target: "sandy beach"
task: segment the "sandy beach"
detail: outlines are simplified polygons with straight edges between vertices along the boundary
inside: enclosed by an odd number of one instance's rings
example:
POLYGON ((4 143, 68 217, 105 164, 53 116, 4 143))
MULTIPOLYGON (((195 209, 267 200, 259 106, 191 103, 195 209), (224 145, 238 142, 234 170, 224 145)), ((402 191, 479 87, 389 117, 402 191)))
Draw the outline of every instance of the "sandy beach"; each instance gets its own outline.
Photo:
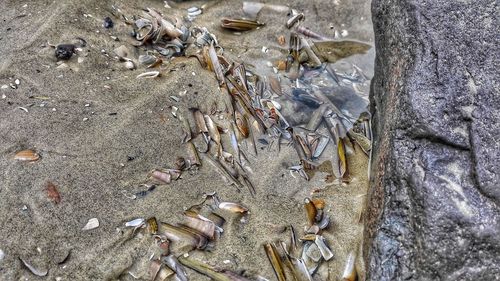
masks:
MULTIPOLYGON (((137 70, 127 70, 112 51, 122 45, 126 46, 136 59, 144 50, 132 47, 131 28, 111 13, 111 4, 117 5, 128 15, 140 15, 142 8, 149 7, 166 14, 183 16, 189 7, 199 7, 211 1, 190 1, 172 4, 168 9, 163 1, 120 1, 112 2, 90 0, 54 2, 39 0, 35 1, 1 1, 0 6, 0 85, 7 85, 0 90, 0 248, 5 256, 0 261, 0 280, 136 280, 127 272, 144 270, 150 255, 151 241, 142 235, 132 237, 123 224, 133 219, 155 217, 160 221, 174 224, 182 221, 182 211, 201 201, 204 193, 216 192, 223 200, 241 203, 250 210, 245 222, 231 213, 220 211, 225 220, 224 232, 211 251, 192 251, 190 257, 208 264, 240 273, 255 281, 259 275, 273 281, 277 279, 261 245, 280 239, 289 239, 285 227, 293 225, 301 234, 306 223, 303 201, 307 197, 325 199, 327 214, 331 216, 331 226, 323 233, 334 254, 334 259, 323 263, 315 276, 315 280, 339 280, 349 251, 359 250, 363 225, 358 221, 367 189, 367 156, 359 150, 348 156, 351 180, 348 184, 325 183, 326 173, 318 172, 309 182, 286 169, 299 161, 293 146, 282 145, 280 150, 257 141, 258 155, 249 157, 250 178, 256 190, 255 198, 245 189, 239 191, 205 160, 199 169, 184 172, 179 180, 163 185, 141 197, 131 200, 130 195, 144 190, 153 169, 173 167, 177 157, 186 157, 186 146, 182 144, 182 123, 172 115, 172 105, 184 112, 193 107, 209 113, 213 106, 222 110, 221 96, 213 73, 201 67, 197 59, 180 57, 165 61, 160 69, 162 76, 154 79, 136 79, 137 75, 148 70, 138 64, 137 70), (78 36, 88 43, 63 64, 57 60, 50 44, 79 43, 78 36), (37 162, 15 161, 14 154, 23 149, 33 149, 41 156, 37 162), (28 261, 36 268, 49 270, 45 277, 34 276, 18 258, 28 261), (60 195, 60 202, 56 203, 47 196, 48 181, 55 185, 60 195), (91 218, 98 218, 99 227, 86 231, 81 230, 91 218), (101 24, 108 15, 114 22, 114 27, 106 30, 101 24)), ((206 27, 216 36, 227 58, 247 64, 249 69, 264 76, 274 72, 265 62, 279 60, 287 50, 276 41, 279 35, 289 36, 290 31, 285 26, 287 14, 262 10, 257 19, 267 25, 256 30, 236 34, 220 29, 220 17, 243 17, 241 1, 223 1, 211 3, 191 24, 206 27)), ((304 13, 306 26, 331 38, 346 29, 345 37, 373 44, 369 6, 369 1, 326 1, 272 1, 278 5, 286 5, 304 13)), ((354 64, 360 67, 369 78, 373 76, 374 47, 367 54, 354 56, 336 63, 335 67, 341 71, 354 64)), ((210 280, 201 274, 188 269, 189 280, 210 280)), ((329 146, 321 156, 327 161, 333 147, 329 146)), ((361 96, 367 100, 369 88, 365 87, 361 96)), ((362 261, 358 260, 358 270, 363 273, 362 261)), ((322 125, 319 130, 328 134, 322 125)), ((228 144, 229 136, 223 135, 228 144)))

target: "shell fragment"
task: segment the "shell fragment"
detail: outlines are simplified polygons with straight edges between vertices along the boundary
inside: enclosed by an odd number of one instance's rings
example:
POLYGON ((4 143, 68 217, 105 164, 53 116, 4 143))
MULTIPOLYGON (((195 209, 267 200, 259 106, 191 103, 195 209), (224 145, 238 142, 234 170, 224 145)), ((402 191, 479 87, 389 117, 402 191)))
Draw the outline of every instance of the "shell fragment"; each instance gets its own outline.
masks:
POLYGON ((91 230, 96 228, 99 227, 99 222, 97 218, 91 218, 87 223, 82 229, 84 231, 91 230))

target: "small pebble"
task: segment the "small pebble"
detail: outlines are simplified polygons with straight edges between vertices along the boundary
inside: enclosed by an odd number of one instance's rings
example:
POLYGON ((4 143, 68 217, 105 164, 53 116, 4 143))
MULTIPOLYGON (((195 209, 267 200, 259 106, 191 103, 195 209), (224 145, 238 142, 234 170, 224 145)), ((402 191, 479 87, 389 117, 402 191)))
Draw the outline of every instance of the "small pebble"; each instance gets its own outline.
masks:
POLYGON ((4 94, 2 94, 2 99, 5 99, 6 97, 6 95, 4 94))
POLYGON ((83 105, 86 107, 90 107, 90 104, 86 103, 88 104, 83 105))
POLYGON ((113 28, 114 24, 111 18, 109 17, 108 17, 104 18, 104 20, 103 27, 106 28, 113 28))
POLYGON ((85 117, 84 119, 83 117, 83 121, 86 121, 90 118, 85 117))
POLYGON ((71 44, 61 44, 57 46, 55 51, 55 55, 58 59, 65 60, 69 60, 72 56, 75 51, 75 45, 71 44))
POLYGON ((18 79, 16 79, 15 82, 16 85, 20 85, 20 80, 18 79))
POLYGON ((78 63, 82 63, 84 60, 84 58, 82 57, 78 57, 78 61, 77 59, 78 63))
POLYGON ((0 249, 0 261, 1 261, 5 258, 5 254, 4 254, 3 250, 0 249))
POLYGON ((342 30, 341 32, 341 36, 344 37, 346 37, 348 35, 348 31, 346 30, 342 30))
POLYGON ((4 85, 1 86, 1 89, 6 89, 10 86, 4 84, 4 85))

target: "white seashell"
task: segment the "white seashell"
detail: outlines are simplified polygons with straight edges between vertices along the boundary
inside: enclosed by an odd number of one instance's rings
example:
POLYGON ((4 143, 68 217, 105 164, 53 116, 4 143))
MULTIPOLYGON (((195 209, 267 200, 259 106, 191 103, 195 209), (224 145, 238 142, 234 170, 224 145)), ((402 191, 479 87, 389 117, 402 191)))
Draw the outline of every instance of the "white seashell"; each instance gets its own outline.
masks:
POLYGON ((20 258, 19 258, 23 263, 34 275, 42 277, 47 275, 48 274, 48 270, 41 270, 36 268, 26 261, 24 259, 20 258))
POLYGON ((192 7, 188 9, 187 8, 188 14, 189 17, 194 17, 201 14, 202 12, 202 10, 196 7, 192 7))
POLYGON ((84 231, 91 230, 96 228, 99 227, 99 222, 97 218, 91 218, 87 223, 82 229, 84 231))
POLYGON ((160 72, 158 71, 149 71, 151 72, 146 72, 138 75, 136 78, 155 78, 159 76, 160 74, 160 72))
POLYGON ((139 218, 135 219, 125 223, 125 226, 128 227, 137 227, 142 225, 146 222, 145 221, 143 218, 139 218))
POLYGON ((129 60, 125 62, 125 67, 130 70, 131 70, 135 69, 135 65, 133 61, 129 60))

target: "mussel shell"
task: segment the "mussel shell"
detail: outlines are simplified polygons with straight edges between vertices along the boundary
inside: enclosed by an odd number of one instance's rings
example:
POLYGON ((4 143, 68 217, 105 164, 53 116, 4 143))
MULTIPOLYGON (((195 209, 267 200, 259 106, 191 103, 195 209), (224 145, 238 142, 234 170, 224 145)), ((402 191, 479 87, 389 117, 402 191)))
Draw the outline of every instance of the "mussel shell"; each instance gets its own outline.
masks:
POLYGON ((140 64, 145 65, 150 65, 156 62, 156 57, 152 55, 140 55, 138 59, 140 64))

